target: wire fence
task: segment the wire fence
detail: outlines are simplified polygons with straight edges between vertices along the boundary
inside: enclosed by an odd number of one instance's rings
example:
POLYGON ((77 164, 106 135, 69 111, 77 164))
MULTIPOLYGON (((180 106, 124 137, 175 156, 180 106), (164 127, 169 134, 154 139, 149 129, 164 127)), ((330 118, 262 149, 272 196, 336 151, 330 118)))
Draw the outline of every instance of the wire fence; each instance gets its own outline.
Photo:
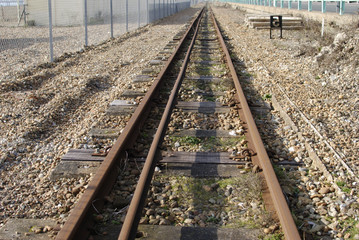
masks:
POLYGON ((284 8, 301 10, 314 11, 321 11, 322 13, 331 12, 335 12, 341 15, 345 13, 352 14, 358 14, 359 8, 358 0, 354 1, 342 0, 338 1, 332 0, 216 0, 214 1, 226 2, 230 2, 246 4, 255 5, 284 8))
POLYGON ((112 37, 116 37, 155 21, 183 10, 199 2, 201 0, 63 0, 59 1, 51 0, 0 0, 0 75, 0 81, 5 80, 14 73, 43 62, 49 62, 67 52, 79 51, 88 45, 96 45, 112 37))

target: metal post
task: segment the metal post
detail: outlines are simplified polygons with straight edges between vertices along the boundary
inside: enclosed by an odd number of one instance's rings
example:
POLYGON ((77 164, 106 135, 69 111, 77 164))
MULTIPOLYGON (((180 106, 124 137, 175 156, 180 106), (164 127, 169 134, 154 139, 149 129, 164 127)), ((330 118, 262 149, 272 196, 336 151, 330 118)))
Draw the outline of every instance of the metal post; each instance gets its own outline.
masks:
POLYGON ((280 7, 283 8, 284 8, 284 4, 283 0, 280 0, 280 7))
POLYGON ((84 17, 85 33, 85 46, 88 46, 88 30, 87 15, 87 0, 84 0, 84 17))
POLYGON ((310 0, 308 2, 308 11, 311 12, 312 10, 312 1, 310 0))
POLYGON ((324 0, 322 0, 322 13, 325 13, 326 11, 326 1, 324 0))
POLYGON ((161 14, 161 18, 165 17, 164 16, 164 0, 162 0, 161 14))
POLYGON ((20 23, 20 16, 21 18, 20 11, 20 5, 19 0, 17 0, 17 11, 18 23, 20 23))
POLYGON ((140 28, 141 24, 141 16, 140 9, 141 11, 140 4, 140 0, 138 0, 138 28, 140 28))
POLYGON ((274 7, 277 7, 277 0, 274 0, 274 7))
POLYGON ((53 43, 52 26, 52 13, 51 0, 48 0, 48 7, 49 23, 49 39, 50 55, 50 61, 53 62, 53 43))
POLYGON ((111 38, 114 38, 113 25, 113 0, 110 0, 110 17, 111 31, 111 38))
POLYGON ((339 14, 342 15, 344 14, 345 8, 345 1, 340 1, 340 10, 339 14))
POLYGON ((149 12, 150 14, 149 7, 149 0, 146 0, 146 4, 147 16, 146 15, 147 19, 147 24, 149 24, 149 12))
POLYGON ((154 11, 153 9, 154 15, 154 22, 156 19, 156 0, 154 0, 154 5, 153 3, 154 7, 154 11))
POLYGON ((170 15, 174 14, 173 13, 173 2, 174 1, 170 0, 170 15))
POLYGON ((158 19, 161 19, 162 17, 161 1, 162 0, 159 0, 158 5, 158 11, 159 11, 158 15, 158 19))
POLYGON ((288 2, 288 9, 291 9, 292 7, 292 1, 290 0, 288 2))
POLYGON ((302 1, 300 0, 298 0, 298 10, 302 10, 302 1))
POLYGON ((126 0, 126 32, 128 32, 128 0, 126 0))

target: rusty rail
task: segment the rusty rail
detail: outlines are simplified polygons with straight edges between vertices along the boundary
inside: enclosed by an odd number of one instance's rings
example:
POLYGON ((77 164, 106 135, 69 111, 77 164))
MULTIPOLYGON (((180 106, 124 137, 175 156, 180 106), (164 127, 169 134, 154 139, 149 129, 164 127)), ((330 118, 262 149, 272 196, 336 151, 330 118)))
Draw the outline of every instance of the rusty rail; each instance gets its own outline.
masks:
MULTIPOLYGON (((156 95, 162 83, 162 79, 167 72, 170 65, 187 37, 192 32, 194 25, 198 31, 199 23, 203 12, 203 8, 197 18, 193 20, 191 25, 183 37, 175 50, 132 116, 129 122, 104 160, 99 169, 78 203, 76 205, 64 226, 58 234, 56 239, 86 239, 90 234, 89 229, 93 223, 92 216, 95 212, 94 205, 98 210, 103 204, 103 199, 110 191, 117 177, 117 170, 116 166, 120 164, 121 158, 127 149, 132 145, 138 134, 140 127, 143 123, 149 111, 151 105, 151 101, 156 95)), ((226 56, 227 63, 233 79, 241 105, 241 113, 251 135, 250 138, 260 166, 263 170, 264 177, 267 183, 276 212, 279 219, 286 239, 295 240, 300 239, 299 235, 275 174, 254 121, 229 54, 213 13, 212 16, 220 43, 226 56)), ((158 154, 158 147, 161 143, 173 108, 173 103, 175 100, 183 78, 189 56, 195 40, 196 32, 195 32, 180 73, 177 79, 173 90, 171 94, 157 132, 151 147, 143 169, 124 223, 119 238, 122 240, 135 238, 139 221, 155 166, 155 161, 158 154)))
POLYGON ((299 240, 301 239, 284 196, 266 151, 257 128, 249 107, 247 102, 243 91, 241 87, 239 79, 237 75, 229 53, 219 28, 216 20, 212 12, 211 13, 220 43, 224 52, 226 56, 226 60, 236 88, 237 93, 242 109, 246 124, 250 133, 253 145, 257 154, 260 166, 263 170, 263 172, 276 212, 281 224, 282 229, 284 233, 286 239, 291 240, 299 240))
POLYGON ((171 115, 177 96, 179 90, 184 76, 191 52, 195 42, 203 12, 203 9, 197 21, 192 40, 187 52, 180 71, 167 103, 158 128, 155 135, 143 168, 130 205, 118 239, 120 240, 135 239, 139 222, 141 217, 147 195, 153 175, 156 164, 160 153, 159 148, 163 140, 171 115))
POLYGON ((60 240, 75 239, 86 239, 90 234, 89 230, 93 224, 93 218, 92 214, 95 213, 94 205, 98 209, 102 207, 104 202, 103 198, 109 193, 112 188, 118 174, 116 166, 120 164, 121 157, 125 155, 125 151, 132 145, 138 134, 140 127, 144 122, 151 106, 151 100, 156 96, 170 65, 173 60, 178 53, 188 35, 190 34, 193 26, 197 21, 199 16, 192 21, 191 25, 183 36, 175 50, 168 60, 151 87, 131 117, 128 123, 102 163, 95 175, 77 204, 76 204, 64 226, 57 235, 56 239, 60 240))

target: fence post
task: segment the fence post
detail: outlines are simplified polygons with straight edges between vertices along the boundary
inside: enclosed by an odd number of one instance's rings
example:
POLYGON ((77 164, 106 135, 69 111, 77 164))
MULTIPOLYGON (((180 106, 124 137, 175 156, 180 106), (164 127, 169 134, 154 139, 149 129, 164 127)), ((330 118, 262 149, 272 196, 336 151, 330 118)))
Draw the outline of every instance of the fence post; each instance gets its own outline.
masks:
POLYGON ((164 0, 162 0, 161 14, 161 18, 163 18, 165 14, 164 11, 165 10, 164 7, 164 0))
POLYGON ((302 10, 302 1, 300 0, 298 0, 298 10, 302 10))
POLYGON ((345 8, 345 1, 340 1, 340 10, 339 14, 342 15, 344 14, 345 8))
POLYGON ((88 46, 88 28, 87 23, 88 25, 87 20, 87 0, 84 0, 84 17, 85 33, 85 46, 88 46))
POLYGON ((292 1, 290 0, 288 2, 288 9, 291 9, 292 7, 292 1))
POLYGON ((153 13, 154 11, 154 22, 156 19, 156 0, 154 0, 153 7, 154 5, 153 13))
POLYGON ((128 0, 126 0, 126 8, 125 6, 126 10, 126 32, 128 32, 128 0))
POLYGON ((310 0, 308 2, 308 11, 311 12, 312 10, 312 1, 310 0))
POLYGON ((284 4, 283 0, 280 0, 280 7, 283 8, 284 8, 284 4))
POLYGON ((162 3, 161 5, 161 0, 158 0, 158 8, 159 14, 158 15, 158 19, 161 19, 162 17, 162 11, 161 7, 162 3))
POLYGON ((324 0, 322 0, 322 13, 325 13, 326 11, 326 1, 324 0))
POLYGON ((173 4, 172 0, 170 0, 170 15, 174 14, 173 13, 173 7, 172 2, 173 4))
POLYGON ((147 16, 146 15, 147 19, 147 24, 149 24, 149 11, 150 13, 149 8, 149 0, 146 0, 146 4, 147 16))
POLYGON ((20 16, 21 18, 20 11, 20 5, 19 0, 17 0, 17 13, 18 23, 20 23, 20 16))
POLYGON ((110 22, 111 34, 111 38, 114 38, 113 27, 113 0, 110 0, 110 22))
POLYGON ((140 0, 138 0, 138 28, 140 28, 141 24, 141 17, 140 8, 141 10, 140 5, 140 0))
POLYGON ((53 42, 52 25, 52 13, 51 0, 48 0, 48 7, 49 23, 49 40, 50 56, 50 61, 53 62, 53 42))

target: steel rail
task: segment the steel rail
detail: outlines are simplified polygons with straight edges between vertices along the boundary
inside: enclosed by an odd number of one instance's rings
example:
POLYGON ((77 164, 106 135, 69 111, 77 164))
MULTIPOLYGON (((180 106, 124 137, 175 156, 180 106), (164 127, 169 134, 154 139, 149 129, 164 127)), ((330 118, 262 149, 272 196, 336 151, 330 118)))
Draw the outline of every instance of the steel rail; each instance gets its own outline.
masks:
MULTIPOLYGON (((127 149, 132 145, 138 134, 141 126, 144 122, 151 106, 151 101, 157 94, 172 61, 177 55, 185 40, 190 33, 193 26, 197 21, 201 14, 199 14, 192 22, 176 48, 159 74, 135 111, 121 134, 118 138, 100 166, 95 175, 73 210, 65 224, 59 232, 56 239, 60 240, 75 239, 86 239, 90 234, 90 229, 93 222, 93 218, 92 213, 97 213, 94 205, 98 205, 102 206, 104 201, 104 197, 110 192, 116 180, 118 174, 117 167, 120 163, 122 158, 125 154, 127 149)), ((99 206, 95 207, 99 210, 99 206)), ((203 8, 199 11, 202 12, 203 8)))
POLYGON ((283 194, 275 173, 272 166, 262 141, 254 120, 247 102, 238 77, 233 64, 228 50, 226 46, 223 38, 214 15, 211 10, 211 15, 215 26, 220 43, 224 52, 226 56, 227 64, 230 70, 236 89, 237 93, 243 112, 247 126, 252 138, 253 144, 259 160, 260 166, 262 168, 265 179, 278 217, 280 221, 283 232, 286 239, 291 240, 299 240, 301 239, 294 221, 286 201, 283 194))
POLYGON ((175 104, 179 90, 183 81, 189 58, 195 42, 203 12, 203 9, 199 16, 190 46, 189 47, 174 86, 169 97, 168 101, 152 143, 137 185, 123 225, 118 239, 121 240, 135 239, 139 222, 142 215, 142 211, 144 207, 148 192, 160 151, 159 148, 163 140, 167 128, 170 121, 171 114, 175 104))

